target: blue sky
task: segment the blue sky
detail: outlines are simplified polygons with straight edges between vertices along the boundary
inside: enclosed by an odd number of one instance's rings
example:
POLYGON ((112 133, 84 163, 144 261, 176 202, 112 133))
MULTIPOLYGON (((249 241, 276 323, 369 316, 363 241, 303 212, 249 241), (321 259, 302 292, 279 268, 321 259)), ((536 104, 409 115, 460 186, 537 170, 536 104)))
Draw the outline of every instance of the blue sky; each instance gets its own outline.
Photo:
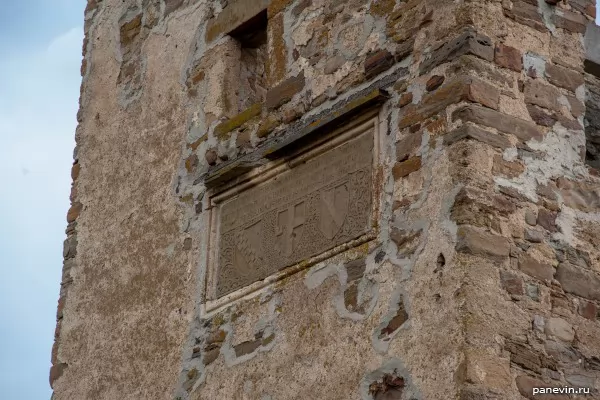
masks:
POLYGON ((84 0, 0 0, 0 303, 0 400, 46 400, 50 398, 48 378, 62 263, 62 242, 65 238, 66 212, 69 206, 70 174, 79 91, 84 0))

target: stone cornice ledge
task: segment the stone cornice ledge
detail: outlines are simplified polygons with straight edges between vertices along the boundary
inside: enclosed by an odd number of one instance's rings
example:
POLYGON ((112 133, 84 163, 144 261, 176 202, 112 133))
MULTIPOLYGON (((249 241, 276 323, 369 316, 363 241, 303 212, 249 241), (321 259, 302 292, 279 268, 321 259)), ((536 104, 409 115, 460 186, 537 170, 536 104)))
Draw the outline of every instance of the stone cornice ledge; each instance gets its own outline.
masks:
POLYGON ((284 157, 291 152, 313 140, 325 131, 329 131, 347 122, 352 118, 371 109, 376 108, 389 99, 389 95, 384 89, 408 73, 404 67, 394 73, 386 76, 367 87, 343 100, 339 101, 331 107, 309 118, 297 121, 288 127, 286 134, 268 139, 255 151, 211 168, 204 176, 204 183, 207 188, 214 188, 232 180, 257 167, 264 165, 271 159, 284 157))

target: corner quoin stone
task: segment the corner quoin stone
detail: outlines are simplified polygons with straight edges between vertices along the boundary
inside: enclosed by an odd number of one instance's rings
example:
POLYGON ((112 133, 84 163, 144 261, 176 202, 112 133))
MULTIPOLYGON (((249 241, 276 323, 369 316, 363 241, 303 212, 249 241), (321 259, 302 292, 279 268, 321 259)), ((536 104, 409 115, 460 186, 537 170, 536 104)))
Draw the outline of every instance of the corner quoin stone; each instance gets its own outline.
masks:
POLYGON ((446 145, 450 145, 461 140, 470 139, 482 142, 492 146, 503 150, 511 147, 510 141, 505 137, 500 134, 483 129, 471 124, 466 124, 449 133, 444 138, 444 142, 446 145))
POLYGON ((463 122, 471 122, 496 129, 501 132, 512 134, 523 141, 527 141, 531 139, 541 139, 542 133, 534 123, 521 119, 501 113, 497 111, 485 108, 475 105, 468 105, 458 109, 452 115, 453 120, 463 120, 463 122))
POLYGON ((494 50, 490 38, 479 34, 470 28, 457 37, 445 43, 441 44, 431 52, 427 59, 421 64, 420 69, 421 74, 426 74, 440 64, 454 60, 456 58, 466 54, 471 54, 488 61, 492 61, 494 56, 494 50))
POLYGON ((463 101, 476 102, 490 108, 497 109, 499 101, 500 93, 498 89, 491 85, 477 78, 466 76, 460 76, 424 96, 420 103, 406 106, 402 109, 399 124, 400 129, 410 126, 433 116, 443 111, 449 106, 463 101))

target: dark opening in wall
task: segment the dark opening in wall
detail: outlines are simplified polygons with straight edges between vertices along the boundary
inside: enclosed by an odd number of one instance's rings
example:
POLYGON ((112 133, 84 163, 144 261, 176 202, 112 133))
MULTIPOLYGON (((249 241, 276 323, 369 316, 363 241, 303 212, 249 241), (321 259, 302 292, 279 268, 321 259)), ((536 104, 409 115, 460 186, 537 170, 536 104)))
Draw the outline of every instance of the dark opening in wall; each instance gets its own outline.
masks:
POLYGON ((600 169, 600 27, 594 24, 588 24, 585 35, 585 41, 586 58, 584 62, 586 95, 584 123, 586 140, 586 163, 594 168, 600 169))
POLYGON ((239 42, 241 51, 239 85, 237 89, 238 106, 238 110, 242 111, 253 105, 264 101, 266 90, 266 81, 267 73, 266 69, 267 61, 267 11, 265 10, 231 32, 229 34, 239 42))
POLYGON ((593 76, 588 75, 586 81, 586 110, 584 119, 586 140, 586 163, 592 167, 600 169, 600 80, 593 76))

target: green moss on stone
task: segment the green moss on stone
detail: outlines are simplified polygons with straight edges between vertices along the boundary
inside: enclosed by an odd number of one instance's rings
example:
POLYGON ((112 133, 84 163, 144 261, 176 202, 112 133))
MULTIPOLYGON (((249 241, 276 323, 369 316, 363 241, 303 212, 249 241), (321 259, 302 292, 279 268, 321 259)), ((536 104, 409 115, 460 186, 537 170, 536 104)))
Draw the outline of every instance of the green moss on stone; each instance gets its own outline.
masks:
POLYGON ((265 137, 269 134, 278 126, 279 126, 280 122, 275 116, 271 115, 269 115, 262 121, 261 122, 256 133, 257 137, 261 138, 265 137))
POLYGON ((230 136, 231 131, 241 126, 248 121, 253 118, 261 114, 262 108, 262 104, 258 103, 248 108, 242 112, 218 125, 217 126, 214 131, 214 135, 220 140, 227 140, 230 136))
POLYGON ((262 346, 267 346, 274 340, 275 336, 275 334, 272 334, 262 340, 262 346))

